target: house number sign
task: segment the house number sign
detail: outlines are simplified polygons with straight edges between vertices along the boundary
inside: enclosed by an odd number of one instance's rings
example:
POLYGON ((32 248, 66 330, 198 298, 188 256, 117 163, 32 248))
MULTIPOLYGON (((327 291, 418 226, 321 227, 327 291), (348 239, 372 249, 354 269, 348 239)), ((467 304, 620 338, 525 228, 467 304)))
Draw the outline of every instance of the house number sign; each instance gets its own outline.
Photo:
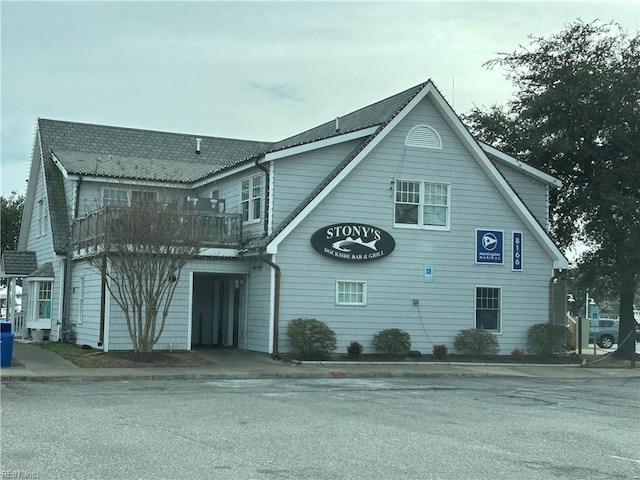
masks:
POLYGON ((395 241, 389 233, 375 226, 357 223, 341 223, 326 226, 316 231, 311 238, 311 245, 316 251, 325 256, 344 261, 367 261, 380 259, 390 254, 395 249, 395 241))

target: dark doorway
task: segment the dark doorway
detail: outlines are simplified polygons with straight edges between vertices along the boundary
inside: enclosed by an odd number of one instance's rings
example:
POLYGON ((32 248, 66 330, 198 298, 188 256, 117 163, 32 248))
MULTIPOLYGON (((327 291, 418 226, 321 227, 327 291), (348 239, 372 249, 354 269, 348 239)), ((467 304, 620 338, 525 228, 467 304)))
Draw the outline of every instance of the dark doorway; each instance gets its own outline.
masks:
POLYGON ((243 283, 240 277, 236 276, 214 274, 194 273, 193 291, 191 347, 238 347, 238 340, 240 297, 240 290, 243 283))

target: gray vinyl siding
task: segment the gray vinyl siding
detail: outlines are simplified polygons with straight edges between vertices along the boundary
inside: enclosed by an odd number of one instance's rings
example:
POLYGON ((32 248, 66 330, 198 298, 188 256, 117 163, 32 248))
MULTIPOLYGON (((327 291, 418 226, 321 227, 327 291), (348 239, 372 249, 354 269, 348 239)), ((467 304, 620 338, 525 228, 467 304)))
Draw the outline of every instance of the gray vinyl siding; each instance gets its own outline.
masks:
POLYGON ((273 209, 272 214, 273 225, 277 225, 286 218, 333 169, 364 140, 358 139, 347 142, 277 160, 274 163, 273 209))
MULTIPOLYGON (((62 278, 59 258, 53 250, 53 239, 51 229, 51 217, 48 213, 48 200, 45 189, 42 162, 37 159, 38 163, 38 170, 33 208, 29 223, 26 246, 26 250, 35 251, 38 267, 51 262, 54 274, 51 295, 51 330, 45 333, 51 340, 58 341, 58 329, 56 325, 61 319, 61 296, 62 278), (38 222, 40 210, 39 201, 43 202, 43 211, 48 214, 43 216, 43 235, 38 236, 38 222)), ((36 285, 37 282, 25 281, 26 290, 24 293, 29 300, 22 308, 27 317, 27 324, 33 313, 33 302, 37 292, 31 291, 31 287, 36 285)))
POLYGON ((95 268, 91 267, 87 261, 74 262, 69 304, 70 320, 75 333, 75 343, 81 345, 86 344, 98 349, 98 344, 100 337, 100 316, 101 294, 101 275, 95 268), (84 279, 84 291, 82 291, 82 279, 84 279), (80 304, 80 297, 83 296, 82 307, 80 304))
POLYGON ((245 322, 246 348, 245 343, 241 343, 240 346, 249 350, 268 353, 271 347, 270 342, 270 316, 272 267, 261 261, 255 258, 255 268, 252 269, 248 279, 248 286, 250 293, 247 300, 246 323, 245 322))
MULTIPOLYGON (((190 339, 188 335, 190 325, 192 318, 190 301, 190 281, 192 273, 204 273, 220 275, 233 275, 246 276, 248 272, 248 263, 235 260, 207 259, 192 259, 181 271, 162 335, 154 347, 154 350, 187 350, 191 349, 190 339)), ((109 297, 109 350, 131 350, 132 344, 123 312, 114 300, 109 297)), ((242 328, 246 314, 245 296, 241 294, 240 307, 240 327, 242 328)), ((158 318, 157 328, 160 328, 162 311, 160 310, 158 318)), ((241 337, 239 341, 241 346, 245 340, 241 337)))
POLYGON ((548 230, 549 211, 548 208, 548 185, 544 183, 537 181, 521 172, 498 162, 493 163, 536 219, 541 226, 548 230))
POLYGON ((444 343, 453 351, 453 340, 458 330, 475 327, 475 286, 493 286, 502 288, 502 329, 497 336, 503 353, 525 347, 526 331, 530 325, 548 321, 549 280, 552 270, 552 262, 431 104, 423 100, 336 188, 279 246, 278 263, 282 269, 282 288, 280 318, 280 350, 287 350, 286 334, 287 322, 296 317, 312 317, 326 322, 337 332, 339 353, 344 353, 347 343, 356 339, 371 353, 373 335, 381 329, 395 327, 409 331, 413 348, 430 354, 433 344, 444 343), (451 231, 393 228, 393 193, 389 182, 395 178, 451 183, 451 231), (380 260, 362 263, 342 262, 324 257, 312 249, 309 239, 316 230, 326 225, 342 222, 355 222, 372 224, 389 232, 396 241, 395 252, 380 260), (504 231, 504 265, 475 265, 475 228, 495 229, 504 231), (336 280, 367 281, 367 306, 335 306, 336 280), (404 148, 406 133, 416 124, 428 124, 439 132, 444 146, 442 150, 404 148), (511 271, 511 231, 522 231, 524 239, 524 272, 511 271), (425 264, 434 265, 434 283, 424 283, 423 268, 425 264))

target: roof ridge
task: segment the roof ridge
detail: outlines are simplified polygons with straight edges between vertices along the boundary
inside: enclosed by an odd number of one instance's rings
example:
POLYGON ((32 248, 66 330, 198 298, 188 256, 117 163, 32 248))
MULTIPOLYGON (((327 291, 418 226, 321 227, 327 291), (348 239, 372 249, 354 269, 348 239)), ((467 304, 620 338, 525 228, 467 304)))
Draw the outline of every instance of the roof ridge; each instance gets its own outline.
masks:
POLYGON ((172 135, 188 137, 198 137, 210 139, 225 140, 252 143, 274 144, 274 141, 252 140, 230 137, 225 137, 208 135, 193 133, 187 133, 150 129, 112 125, 105 124, 51 119, 38 117, 38 124, 43 121, 52 123, 94 127, 135 132, 140 132, 153 133, 165 135, 172 135))

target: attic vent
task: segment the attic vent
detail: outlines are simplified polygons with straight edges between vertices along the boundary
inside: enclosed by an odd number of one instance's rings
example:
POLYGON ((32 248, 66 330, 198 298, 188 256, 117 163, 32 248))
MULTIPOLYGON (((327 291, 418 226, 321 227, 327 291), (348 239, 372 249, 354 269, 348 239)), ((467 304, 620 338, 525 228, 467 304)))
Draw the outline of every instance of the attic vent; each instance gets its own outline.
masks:
POLYGON ((425 125, 418 125, 410 130, 405 141, 405 146, 414 147, 438 149, 442 149, 442 142, 439 135, 432 127, 425 125))
POLYGON ((201 152, 201 138, 196 138, 196 154, 200 154, 201 152))

